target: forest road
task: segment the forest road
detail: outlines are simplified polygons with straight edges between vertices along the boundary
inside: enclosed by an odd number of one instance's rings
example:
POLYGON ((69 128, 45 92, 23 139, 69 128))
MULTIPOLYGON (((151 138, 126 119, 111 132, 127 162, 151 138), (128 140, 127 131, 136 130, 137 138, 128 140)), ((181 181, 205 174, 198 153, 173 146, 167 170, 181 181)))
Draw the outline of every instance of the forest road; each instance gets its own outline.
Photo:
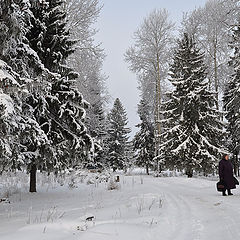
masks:
POLYGON ((157 182, 149 178, 144 181, 151 189, 152 192, 163 194, 163 220, 160 224, 159 228, 155 229, 152 233, 152 237, 158 235, 158 240, 221 240, 240 239, 240 195, 238 191, 233 191, 234 196, 229 196, 223 197, 220 193, 216 193, 215 182, 201 179, 173 178, 160 178, 157 182))

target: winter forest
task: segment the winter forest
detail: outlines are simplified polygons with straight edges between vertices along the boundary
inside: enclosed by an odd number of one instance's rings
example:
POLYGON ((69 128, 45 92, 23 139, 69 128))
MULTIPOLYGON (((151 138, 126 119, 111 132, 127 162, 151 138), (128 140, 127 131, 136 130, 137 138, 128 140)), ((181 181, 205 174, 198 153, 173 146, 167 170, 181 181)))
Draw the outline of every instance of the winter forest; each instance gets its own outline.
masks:
POLYGON ((240 226, 240 217, 229 218, 239 210, 238 195, 223 201, 214 189, 218 176, 218 166, 223 154, 229 154, 235 176, 239 176, 240 158, 240 2, 236 0, 206 0, 202 6, 183 13, 180 24, 173 21, 169 9, 158 7, 142 16, 142 20, 132 33, 132 41, 122 56, 128 69, 137 79, 139 102, 135 109, 139 119, 136 134, 129 124, 128 113, 121 98, 111 96, 107 82, 113 81, 103 67, 107 56, 102 44, 96 40, 98 18, 104 9, 104 1, 96 0, 0 0, 0 239, 5 240, 25 239, 53 240, 68 239, 108 240, 137 239, 152 240, 157 233, 162 240, 225 239, 238 239, 240 235, 236 229, 240 226), (221 218, 221 225, 209 224, 206 219, 214 221, 221 218), (209 195, 209 200, 204 199, 204 195, 209 195))

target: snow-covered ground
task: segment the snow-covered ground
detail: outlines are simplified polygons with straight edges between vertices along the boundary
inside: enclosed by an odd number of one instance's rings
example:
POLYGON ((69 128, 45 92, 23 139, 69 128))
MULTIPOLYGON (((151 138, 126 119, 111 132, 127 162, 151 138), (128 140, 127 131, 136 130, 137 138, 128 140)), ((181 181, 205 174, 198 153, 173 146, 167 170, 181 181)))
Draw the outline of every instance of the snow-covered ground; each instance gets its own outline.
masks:
POLYGON ((85 180, 74 179, 74 188, 66 184, 67 180, 56 182, 43 176, 38 184, 38 193, 33 194, 27 193, 27 176, 23 175, 20 181, 11 177, 11 182, 2 186, 0 178, 0 188, 9 187, 11 196, 10 203, 0 203, 0 240, 76 240, 131 240, 135 239, 142 240, 217 240, 240 239, 240 189, 234 191, 235 196, 222 197, 215 189, 215 182, 204 179, 188 179, 184 177, 155 178, 150 176, 120 176, 120 189, 108 191, 108 183, 103 182, 87 185, 85 180), (12 184, 16 187, 11 189, 12 184))

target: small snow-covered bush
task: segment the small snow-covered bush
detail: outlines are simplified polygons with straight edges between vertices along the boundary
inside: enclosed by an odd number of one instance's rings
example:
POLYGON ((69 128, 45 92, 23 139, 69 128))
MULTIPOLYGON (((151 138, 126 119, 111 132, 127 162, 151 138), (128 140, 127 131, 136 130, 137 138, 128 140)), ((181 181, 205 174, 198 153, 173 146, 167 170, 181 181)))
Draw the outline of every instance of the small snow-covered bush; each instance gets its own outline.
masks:
POLYGON ((120 188, 120 184, 116 182, 111 178, 110 179, 110 180, 107 186, 107 189, 110 190, 119 190, 120 188))
POLYGON ((86 184, 97 184, 101 183, 108 182, 111 176, 109 172, 105 171, 107 172, 97 173, 92 173, 88 172, 85 177, 85 180, 86 184))
POLYGON ((96 180, 96 179, 90 177, 90 178, 87 179, 86 184, 88 185, 95 184, 96 180))
POLYGON ((51 179, 49 179, 48 185, 52 185, 53 186, 57 184, 61 186, 66 186, 70 188, 71 189, 76 188, 81 184, 86 184, 90 185, 93 184, 98 185, 99 183, 108 182, 108 181, 110 177, 110 172, 106 171, 100 172, 102 173, 96 172, 90 172, 87 170, 82 169, 76 170, 71 169, 73 170, 67 170, 63 172, 59 173, 56 177, 54 174, 50 174, 51 179))
POLYGON ((179 177, 183 175, 183 173, 181 172, 176 171, 174 170, 175 171, 165 170, 167 171, 162 171, 160 174, 154 173, 153 176, 158 177, 179 177))
MULTIPOLYGON (((142 175, 147 175, 146 170, 145 168, 136 167, 132 167, 126 170, 128 171, 124 174, 127 176, 142 175)), ((150 169, 150 174, 152 173, 150 169)))
POLYGON ((68 184, 68 186, 70 189, 77 188, 79 187, 76 185, 76 177, 75 176, 71 176, 70 181, 68 184))

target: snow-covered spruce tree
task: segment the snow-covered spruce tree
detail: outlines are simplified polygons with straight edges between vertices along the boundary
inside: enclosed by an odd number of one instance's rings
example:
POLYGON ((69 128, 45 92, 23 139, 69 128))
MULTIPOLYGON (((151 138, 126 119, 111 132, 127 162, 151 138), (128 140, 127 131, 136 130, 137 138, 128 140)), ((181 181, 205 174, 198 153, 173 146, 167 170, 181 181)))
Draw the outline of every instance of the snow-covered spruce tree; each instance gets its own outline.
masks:
POLYGON ((13 68, 13 70, 22 76, 27 76, 30 80, 30 73, 33 74, 34 72, 34 77, 42 72, 42 65, 39 61, 37 54, 29 48, 28 42, 25 36, 28 30, 30 14, 28 10, 28 1, 21 1, 7 0, 5 1, 1 1, 0 4, 1 22, 0 35, 1 39, 0 54, 1 59, 13 68))
POLYGON ((21 90, 20 89, 19 83, 14 79, 18 77, 6 63, 0 60, 0 174, 4 171, 10 169, 14 171, 15 169, 19 169, 21 164, 22 159, 20 152, 20 143, 19 138, 20 134, 20 126, 21 118, 19 112, 20 108, 16 105, 19 101, 17 93, 17 89, 21 90))
POLYGON ((33 13, 34 17, 37 21, 32 20, 32 28, 28 37, 32 47, 39 55, 46 69, 58 75, 50 81, 51 85, 51 90, 46 96, 47 108, 44 126, 49 126, 44 130, 54 147, 56 172, 60 168, 72 167, 78 165, 84 160, 88 160, 90 149, 93 153, 93 145, 91 137, 87 133, 87 129, 84 124, 88 103, 83 99, 82 95, 77 88, 75 78, 79 75, 67 66, 67 58, 75 51, 73 46, 76 41, 71 40, 69 30, 66 29, 66 14, 62 7, 63 1, 55 0, 46 0, 44 6, 32 4, 31 9, 33 13), (34 29, 34 23, 42 26, 40 33, 35 34, 34 29), (36 43, 36 38, 39 41, 36 43))
POLYGON ((234 70, 229 82, 226 88, 224 95, 224 106, 226 113, 226 119, 228 120, 227 131, 227 144, 229 151, 233 153, 234 155, 233 161, 235 172, 237 175, 239 166, 238 165, 238 157, 240 149, 240 95, 239 91, 240 87, 240 22, 234 29, 232 39, 230 43, 231 48, 235 51, 229 62, 230 65, 234 70))
POLYGON ((216 110, 214 93, 208 90, 208 82, 206 78, 206 67, 204 64, 204 55, 196 46, 192 39, 188 34, 184 34, 183 39, 178 41, 178 47, 175 52, 173 63, 170 68, 170 81, 175 89, 170 93, 169 100, 164 103, 164 109, 162 112, 165 130, 161 137, 161 153, 160 158, 165 160, 166 166, 174 168, 185 169, 188 176, 192 176, 193 170, 200 171, 206 174, 213 171, 224 149, 222 148, 223 134, 223 125, 220 119, 220 113, 216 110))
MULTIPOLYGON (((11 127, 9 123, 8 124, 8 119, 6 115, 7 114, 9 114, 6 111, 6 107, 4 104, 0 103, 0 132, 1 136, 0 141, 0 174, 7 168, 9 167, 11 161, 12 151, 10 145, 9 136, 11 127)), ((0 95, 1 99, 0 99, 2 102, 3 98, 3 97, 4 96, 0 95)))
POLYGON ((149 174, 149 170, 153 165, 153 161, 155 152, 154 135, 154 124, 151 119, 150 114, 151 116, 151 107, 147 105, 143 98, 138 106, 138 113, 141 121, 142 122, 136 126, 141 129, 136 133, 136 134, 133 141, 134 146, 134 150, 138 153, 136 153, 136 157, 135 164, 138 166, 147 168, 146 169, 146 173, 149 174))
POLYGON ((126 153, 128 152, 128 142, 130 130, 127 126, 128 122, 127 115, 125 110, 119 98, 117 98, 114 103, 113 107, 108 116, 109 120, 109 124, 108 135, 109 136, 108 141, 109 155, 109 159, 108 163, 111 168, 115 171, 118 169, 124 169, 128 161, 128 157, 126 153))
POLYGON ((21 159, 18 166, 22 168, 28 168, 30 173, 30 192, 36 192, 36 171, 37 167, 49 164, 50 145, 45 133, 42 131, 41 127, 36 118, 34 113, 35 109, 30 105, 28 100, 32 95, 36 96, 38 93, 39 95, 37 86, 44 84, 47 77, 49 77, 49 73, 44 68, 37 54, 29 47, 29 43, 26 37, 28 30, 31 13, 29 10, 29 1, 19 1, 7 0, 0 3, 1 21, 1 25, 0 36, 2 40, 0 51, 0 59, 4 60, 7 66, 5 68, 12 80, 16 80, 21 87, 21 89, 18 88, 13 91, 9 91, 9 96, 13 99, 15 108, 14 114, 18 122, 17 122, 19 129, 17 136, 20 143, 20 150, 18 153, 18 159, 21 159))
POLYGON ((135 167, 134 163, 135 157, 133 141, 128 141, 127 145, 126 146, 125 157, 126 155, 126 160, 124 168, 124 173, 125 173, 129 172, 127 171, 134 168, 135 167))
POLYGON ((70 34, 66 27, 67 22, 66 19, 66 12, 64 11, 62 6, 63 2, 62 0, 46 0, 42 1, 38 0, 30 0, 31 6, 31 10, 34 17, 31 19, 32 23, 32 27, 28 34, 28 38, 30 42, 31 47, 36 51, 45 67, 52 72, 61 74, 61 76, 76 77, 76 74, 73 73, 71 68, 66 65, 66 60, 75 50, 73 46, 77 41, 70 39, 70 34))
POLYGON ((105 141, 107 137, 107 128, 106 117, 100 100, 99 102, 92 105, 88 108, 87 114, 86 125, 89 130, 89 132, 94 142, 95 150, 93 158, 94 161, 90 163, 92 165, 93 163, 94 167, 102 168, 105 167, 106 163, 107 153, 107 148, 105 145, 105 141))

